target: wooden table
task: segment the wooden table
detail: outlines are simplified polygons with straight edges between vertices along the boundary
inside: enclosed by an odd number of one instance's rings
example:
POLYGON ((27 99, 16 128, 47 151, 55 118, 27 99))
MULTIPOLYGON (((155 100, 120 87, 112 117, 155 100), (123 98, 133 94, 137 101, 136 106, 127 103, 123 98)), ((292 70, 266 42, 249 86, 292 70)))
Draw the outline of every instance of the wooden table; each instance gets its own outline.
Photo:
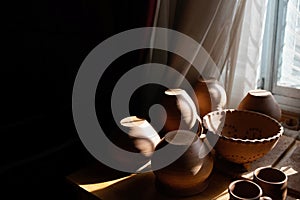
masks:
MULTIPOLYGON (((215 160, 214 170, 208 188, 200 194, 194 196, 183 198, 166 196, 157 191, 155 187, 155 177, 153 172, 149 172, 136 174, 128 174, 111 169, 99 163, 87 167, 71 174, 67 178, 68 182, 73 185, 77 193, 78 199, 98 199, 107 200, 131 199, 129 200, 137 199, 150 200, 154 199, 161 200, 175 200, 179 199, 190 200, 209 200, 228 200, 229 198, 227 191, 227 187, 232 180, 243 178, 247 178, 251 179, 253 170, 262 166, 271 166, 279 168, 285 172, 288 176, 288 200, 295 199, 300 199, 300 141, 295 139, 292 134, 291 136, 283 135, 280 139, 275 148, 262 158, 248 165, 235 165, 216 157, 215 160)), ((300 132, 295 132, 295 136, 300 132)))

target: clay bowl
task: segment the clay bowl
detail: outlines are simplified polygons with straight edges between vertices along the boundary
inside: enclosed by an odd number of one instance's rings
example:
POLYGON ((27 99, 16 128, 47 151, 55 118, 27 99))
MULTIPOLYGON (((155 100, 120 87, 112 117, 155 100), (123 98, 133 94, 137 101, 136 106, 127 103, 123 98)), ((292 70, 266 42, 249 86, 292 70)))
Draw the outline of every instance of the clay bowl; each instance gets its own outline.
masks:
POLYGON ((267 115, 252 111, 244 111, 232 109, 226 109, 224 110, 211 112, 203 117, 203 126, 207 131, 206 135, 210 145, 214 147, 215 151, 224 158, 229 161, 240 164, 248 163, 256 160, 262 157, 270 151, 277 143, 283 132, 283 128, 280 123, 267 115))

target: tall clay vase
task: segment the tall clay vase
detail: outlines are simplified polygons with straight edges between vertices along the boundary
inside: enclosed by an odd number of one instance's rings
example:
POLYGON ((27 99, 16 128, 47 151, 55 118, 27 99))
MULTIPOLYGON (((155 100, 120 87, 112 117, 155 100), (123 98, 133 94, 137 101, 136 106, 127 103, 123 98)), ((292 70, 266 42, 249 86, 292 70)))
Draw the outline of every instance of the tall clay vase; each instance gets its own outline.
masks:
POLYGON ((222 85, 218 80, 213 78, 210 78, 206 80, 202 79, 199 79, 197 83, 194 86, 195 93, 198 101, 198 106, 200 114, 201 119, 202 118, 207 114, 210 112, 218 110, 224 109, 227 102, 227 96, 225 90, 222 85))
POLYGON ((238 105, 238 110, 246 110, 253 111, 265 114, 273 118, 278 121, 280 121, 281 117, 281 110, 277 102, 271 92, 266 90, 257 89, 255 90, 250 90, 247 94, 238 105))
POLYGON ((163 106, 166 112, 166 119, 165 124, 162 131, 164 133, 160 133, 161 137, 163 137, 166 133, 171 131, 180 129, 183 130, 193 130, 193 129, 197 130, 198 126, 197 122, 197 110, 195 105, 193 101, 190 96, 186 93, 186 91, 182 89, 177 88, 175 89, 170 89, 165 91, 165 95, 163 96, 161 105, 163 106))
POLYGON ((161 192, 173 196, 191 196, 203 192, 208 186, 213 168, 213 159, 204 142, 202 142, 196 134, 190 131, 182 130, 169 132, 156 147, 156 153, 163 149, 167 152, 154 154, 151 160, 151 166, 155 169, 154 173, 156 178, 156 188, 161 192), (165 161, 175 155, 175 162, 168 163, 166 164, 165 161), (162 163, 167 165, 161 168, 162 163), (181 150, 183 154, 178 154, 181 150), (169 148, 169 152, 165 150, 169 148))

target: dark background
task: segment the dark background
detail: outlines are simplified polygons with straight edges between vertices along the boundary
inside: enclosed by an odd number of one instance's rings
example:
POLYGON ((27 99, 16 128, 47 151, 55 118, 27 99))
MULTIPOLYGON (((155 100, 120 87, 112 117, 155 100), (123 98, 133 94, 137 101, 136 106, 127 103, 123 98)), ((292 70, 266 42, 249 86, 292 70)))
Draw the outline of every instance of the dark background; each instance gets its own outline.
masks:
MULTIPOLYGON (((7 194, 9 199, 25 198, 48 199, 73 199, 72 193, 68 191, 65 181, 66 175, 94 160, 79 140, 73 121, 71 108, 72 102, 72 89, 76 74, 83 60, 94 47, 107 38, 117 33, 133 28, 147 26, 147 15, 150 0, 46 0, 20 1, 7 1, 1 5, 3 10, 2 39, 1 45, 2 49, 1 84, 1 125, 0 156, 1 164, 0 171, 1 185, 0 190, 2 195, 7 194)), ((137 64, 137 55, 141 52, 133 52, 113 64, 112 68, 101 81, 102 86, 108 90, 102 88, 102 92, 109 94, 109 89, 114 83, 110 76, 127 70, 137 64)), ((109 102, 109 99, 98 98, 100 105, 109 102)), ((108 110, 102 110, 98 111, 104 113, 108 110)))

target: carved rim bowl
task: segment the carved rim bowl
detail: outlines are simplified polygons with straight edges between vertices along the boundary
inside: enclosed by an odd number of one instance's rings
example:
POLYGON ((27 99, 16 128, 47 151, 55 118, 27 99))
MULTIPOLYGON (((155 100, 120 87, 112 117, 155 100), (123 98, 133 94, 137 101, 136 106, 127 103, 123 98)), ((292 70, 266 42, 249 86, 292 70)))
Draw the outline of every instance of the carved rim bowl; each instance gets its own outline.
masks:
POLYGON ((229 161, 240 164, 252 162, 262 157, 272 149, 274 148, 283 133, 283 127, 278 121, 264 114, 252 111, 245 111, 233 109, 225 109, 220 111, 214 111, 209 113, 203 117, 203 126, 206 131, 206 136, 209 142, 216 152, 224 158, 229 161))

